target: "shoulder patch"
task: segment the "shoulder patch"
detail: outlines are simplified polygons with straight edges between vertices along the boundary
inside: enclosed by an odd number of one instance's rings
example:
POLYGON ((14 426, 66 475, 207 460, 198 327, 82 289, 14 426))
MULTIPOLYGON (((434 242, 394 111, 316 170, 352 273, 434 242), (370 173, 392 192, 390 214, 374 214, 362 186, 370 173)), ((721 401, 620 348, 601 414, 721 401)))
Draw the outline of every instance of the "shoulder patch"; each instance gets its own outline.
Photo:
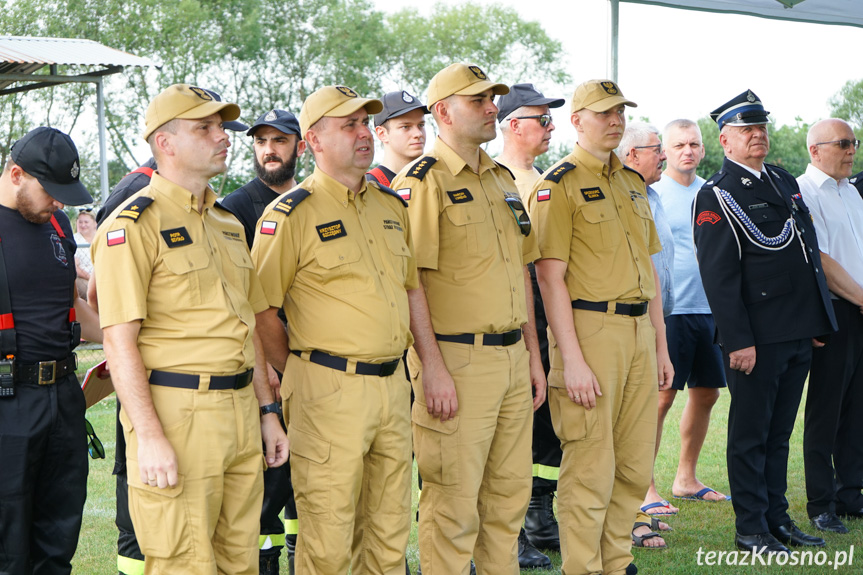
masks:
POLYGON ((155 200, 151 197, 141 196, 126 204, 121 210, 117 216, 117 218, 127 218, 136 221, 146 208, 155 200))
POLYGON ((274 205, 273 210, 289 215, 295 207, 310 195, 310 192, 302 188, 297 188, 288 192, 280 197, 278 203, 274 205))
POLYGON ((559 183, 562 177, 566 172, 570 171, 576 167, 574 164, 568 162, 564 162, 559 165, 553 170, 548 171, 544 179, 555 183, 559 183))
POLYGON ((625 165, 624 164, 623 168, 635 174, 643 181, 644 181, 644 177, 637 171, 625 165))
POLYGON ((412 177, 422 181, 424 178, 428 170, 436 163, 437 159, 430 156, 424 156, 414 164, 412 168, 407 172, 406 177, 412 177))
POLYGON ((504 170, 512 177, 513 181, 516 179, 514 175, 510 169, 506 166, 502 164, 499 162, 495 161, 495 162, 498 166, 504 170))
POLYGON ((394 197, 398 199, 398 201, 404 205, 404 207, 408 207, 408 203, 407 200, 410 199, 410 192, 408 188, 407 198, 403 197, 401 194, 386 186, 376 181, 371 183, 372 185, 377 187, 380 191, 386 194, 394 197))

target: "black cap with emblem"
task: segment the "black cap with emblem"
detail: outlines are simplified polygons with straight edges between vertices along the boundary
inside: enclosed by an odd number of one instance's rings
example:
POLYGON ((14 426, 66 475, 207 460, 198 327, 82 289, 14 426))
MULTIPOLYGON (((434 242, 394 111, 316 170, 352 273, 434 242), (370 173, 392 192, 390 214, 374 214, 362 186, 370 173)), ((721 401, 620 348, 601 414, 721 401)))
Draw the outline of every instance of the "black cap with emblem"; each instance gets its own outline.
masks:
POLYGON ((79 157, 76 146, 68 135, 54 128, 46 127, 39 127, 32 130, 12 145, 10 153, 12 161, 41 184, 45 191, 56 200, 67 205, 79 205, 91 203, 93 199, 79 179, 80 170, 79 157))
POLYGON ((721 130, 725 125, 737 126, 760 125, 769 123, 768 117, 769 111, 765 110, 759 98, 751 90, 747 90, 716 109, 710 113, 710 117, 717 123, 721 130))
POLYGON ((262 126, 269 126, 275 128, 287 135, 296 135, 302 139, 299 122, 294 114, 288 111, 279 109, 273 109, 260 116, 248 130, 246 135, 253 136, 256 130, 262 126))
POLYGON ((497 103, 499 111, 497 116, 499 123, 519 108, 526 106, 543 106, 547 105, 551 108, 556 108, 561 107, 565 103, 564 99, 548 98, 535 88, 533 84, 525 83, 512 85, 509 93, 501 96, 497 103))
POLYGON ((417 109, 421 109, 425 115, 430 113, 427 107, 418 99, 405 91, 396 91, 385 94, 381 99, 383 106, 383 110, 374 116, 374 120, 375 126, 380 126, 387 121, 392 118, 400 116, 417 109))

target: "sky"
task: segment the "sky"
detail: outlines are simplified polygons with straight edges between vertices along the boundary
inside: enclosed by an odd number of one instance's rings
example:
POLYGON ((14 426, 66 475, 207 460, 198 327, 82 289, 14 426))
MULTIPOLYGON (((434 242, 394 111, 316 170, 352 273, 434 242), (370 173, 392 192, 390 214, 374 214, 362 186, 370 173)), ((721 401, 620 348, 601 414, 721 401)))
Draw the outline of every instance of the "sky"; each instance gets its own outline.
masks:
MULTIPOLYGON (((682 117, 698 119, 749 88, 755 92, 778 124, 793 124, 798 116, 807 124, 829 116, 828 100, 848 81, 863 79, 863 71, 854 65, 863 39, 863 28, 776 21, 748 16, 699 12, 621 2, 619 13, 619 85, 625 96, 639 105, 629 113, 636 119, 646 117, 660 129, 669 121, 682 117)), ((494 0, 500 4, 511 6, 526 19, 540 22, 548 34, 562 43, 573 82, 554 93, 545 88, 546 96, 566 97, 566 105, 554 115, 559 137, 575 140, 568 122, 569 101, 576 84, 592 78, 607 78, 608 0, 494 0)), ((373 0, 378 9, 390 13, 405 8, 403 0, 373 0)), ((434 4, 429 1, 416 9, 427 15, 434 4)), ((443 0, 443 4, 458 4, 456 0, 443 0)))

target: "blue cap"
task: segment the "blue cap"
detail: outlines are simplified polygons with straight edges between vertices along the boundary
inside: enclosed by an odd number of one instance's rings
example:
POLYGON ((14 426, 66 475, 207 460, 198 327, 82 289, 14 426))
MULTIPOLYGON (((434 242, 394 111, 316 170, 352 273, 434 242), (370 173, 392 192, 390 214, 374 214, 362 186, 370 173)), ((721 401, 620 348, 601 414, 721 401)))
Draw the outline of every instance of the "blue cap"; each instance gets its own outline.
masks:
POLYGON ((271 126, 288 135, 295 135, 301 138, 300 127, 299 122, 295 115, 290 112, 279 109, 272 109, 259 117, 253 125, 247 130, 247 135, 252 136, 259 127, 264 126, 271 126))
POLYGON ((554 98, 548 98, 535 88, 533 84, 525 83, 512 85, 508 94, 503 95, 498 99, 497 106, 499 110, 497 117, 499 122, 501 122, 512 113, 519 108, 526 106, 543 106, 547 105, 551 108, 556 108, 561 107, 565 103, 564 99, 554 98))
POLYGON ((759 98, 750 90, 747 91, 737 96, 710 113, 710 117, 716 122, 721 130, 725 125, 737 126, 760 125, 769 123, 768 117, 769 111, 765 110, 759 98))

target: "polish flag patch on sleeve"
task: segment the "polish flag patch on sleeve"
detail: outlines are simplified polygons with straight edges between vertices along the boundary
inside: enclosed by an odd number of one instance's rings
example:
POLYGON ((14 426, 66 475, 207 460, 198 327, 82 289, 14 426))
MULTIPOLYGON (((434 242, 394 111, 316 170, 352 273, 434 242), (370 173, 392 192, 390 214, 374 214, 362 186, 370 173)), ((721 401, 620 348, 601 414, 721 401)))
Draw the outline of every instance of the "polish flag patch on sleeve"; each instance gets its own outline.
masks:
POLYGON ((107 233, 106 237, 108 246, 113 246, 127 243, 126 242, 125 232, 124 228, 119 230, 111 231, 107 233))
POLYGON ((542 189, 537 192, 537 201, 548 201, 550 198, 550 189, 542 189))
POLYGON ((260 233, 267 235, 274 235, 278 224, 274 221, 263 220, 261 226, 260 233))
POLYGON ((397 189, 397 193, 403 200, 408 201, 411 199, 411 188, 402 188, 398 190, 397 189))

